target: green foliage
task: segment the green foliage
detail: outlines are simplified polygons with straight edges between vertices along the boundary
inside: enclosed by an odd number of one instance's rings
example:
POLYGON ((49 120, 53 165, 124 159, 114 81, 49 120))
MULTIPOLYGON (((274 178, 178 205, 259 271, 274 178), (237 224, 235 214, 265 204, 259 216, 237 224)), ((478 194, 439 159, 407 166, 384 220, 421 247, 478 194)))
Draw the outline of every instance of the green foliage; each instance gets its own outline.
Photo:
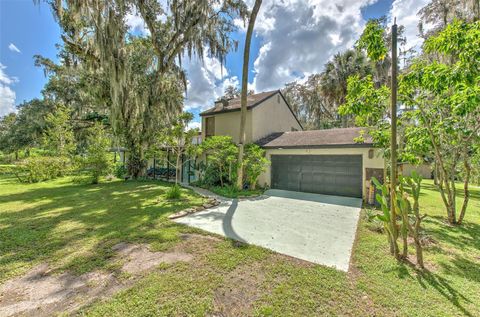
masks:
POLYGON ((392 231, 390 225, 391 215, 389 205, 390 207, 390 199, 389 192, 388 188, 386 184, 382 184, 374 177, 371 178, 377 190, 381 192, 376 194, 376 199, 379 204, 381 208, 382 214, 374 215, 377 219, 383 222, 385 230, 390 236, 392 231))
POLYGON ((182 156, 190 159, 196 156, 197 145, 192 142, 194 136, 198 135, 198 129, 188 129, 189 124, 193 118, 193 113, 185 112, 177 116, 173 121, 171 125, 161 131, 158 138, 158 144, 157 148, 162 147, 168 147, 170 151, 174 154, 175 160, 173 164, 176 168, 176 176, 175 180, 177 184, 180 181, 182 165, 185 161, 182 162, 182 156))
POLYGON ((108 152, 111 142, 109 137, 101 123, 96 123, 93 127, 89 129, 89 135, 87 138, 87 151, 84 166, 89 172, 92 178, 92 183, 97 184, 101 176, 104 176, 111 172, 112 166, 111 159, 108 152))
POLYGON ((173 200, 180 199, 182 194, 180 185, 176 184, 175 184, 172 186, 167 190, 165 195, 166 199, 171 200, 173 200))
POLYGON ((127 168, 125 166, 122 162, 117 162, 114 168, 114 173, 115 177, 120 178, 118 179, 123 179, 127 176, 128 172, 127 168))
POLYGON ((12 164, 0 164, 0 176, 1 176, 7 175, 14 174, 15 170, 17 167, 16 165, 12 164))
POLYGON ((231 184, 235 182, 235 179, 233 174, 236 169, 236 162, 238 154, 238 149, 231 136, 211 136, 202 142, 199 148, 199 154, 206 154, 207 164, 206 169, 219 175, 220 185, 223 186, 224 182, 225 174, 228 174, 228 180, 231 184))
POLYGON ((258 177, 265 171, 267 167, 270 163, 269 161, 265 156, 265 150, 259 146, 255 144, 249 144, 245 146, 244 166, 246 174, 246 178, 252 189, 255 189, 258 177))
POLYGON ((21 182, 34 183, 57 178, 68 174, 72 169, 72 164, 70 158, 63 156, 57 156, 53 157, 49 156, 38 156, 25 159, 17 164, 17 168, 14 169, 14 173, 21 182))
POLYGON ((76 148, 72 126, 70 122, 70 111, 65 105, 58 105, 56 108, 54 113, 48 113, 45 120, 46 122, 47 128, 45 132, 44 141, 45 147, 50 150, 53 155, 64 156, 69 156, 73 154, 76 148))
POLYGON ((219 186, 206 187, 206 190, 207 189, 218 195, 229 198, 235 198, 246 197, 257 196, 262 194, 264 190, 262 189, 248 189, 238 190, 238 188, 234 185, 228 185, 223 187, 219 186))
MULTIPOLYGON (((220 178, 220 172, 217 166, 209 163, 205 164, 201 161, 198 165, 197 169, 199 170, 200 176, 198 182, 200 187, 209 187, 218 185, 221 183, 220 178)), ((225 179, 228 177, 227 171, 223 171, 222 178, 225 179)))
MULTIPOLYGON (((355 117, 355 125, 362 127, 366 127, 367 132, 373 139, 375 145, 384 149, 383 157, 389 157, 389 152, 388 148, 390 143, 390 123, 387 117, 389 102, 390 89, 384 84, 377 89, 370 74, 362 79, 359 75, 355 75, 348 78, 347 93, 345 103, 339 107, 339 114, 344 115, 351 115, 355 117)), ((354 141, 361 143, 365 137, 361 136, 354 141)))
POLYGON ((385 117, 384 115, 388 108, 390 91, 388 87, 383 85, 379 88, 376 88, 371 75, 362 78, 358 75, 355 75, 348 78, 347 83, 347 94, 345 104, 339 107, 339 113, 342 115, 355 115, 355 121, 356 125, 365 127, 370 126, 374 126, 385 121, 385 117))
POLYGON ((385 37, 385 31, 382 25, 380 20, 376 19, 368 20, 366 27, 357 43, 357 47, 367 51, 367 55, 371 60, 375 61, 379 61, 384 60, 387 54, 388 50, 384 39, 385 37))
MULTIPOLYGON (((423 252, 421 242, 421 222, 426 216, 420 215, 419 202, 422 178, 413 170, 411 177, 399 176, 399 187, 395 189, 395 204, 396 210, 401 219, 400 232, 403 238, 403 245, 404 249, 403 256, 408 256, 408 235, 414 238, 417 256, 417 263, 421 269, 424 267, 423 260, 423 252), (409 192, 413 198, 413 208, 411 204, 409 192)), ((393 246, 392 242, 395 237, 393 236, 394 232, 391 221, 391 197, 388 186, 384 184, 380 184, 378 180, 373 177, 372 180, 377 190, 381 192, 376 194, 376 198, 381 208, 381 213, 370 213, 369 221, 376 219, 380 220, 387 235, 391 250, 393 246)))
POLYGON ((191 0, 179 2, 138 1, 120 0, 91 6, 88 2, 51 1, 52 10, 63 32, 67 58, 70 54, 81 60, 87 69, 102 69, 107 89, 102 90, 102 82, 85 83, 90 91, 99 96, 99 103, 108 105, 110 111, 109 115, 114 134, 123 139, 129 151, 129 173, 135 178, 143 174, 145 165, 144 152, 154 143, 154 139, 160 130, 169 123, 169 119, 180 113, 184 100, 183 95, 186 88, 186 75, 181 66, 182 55, 191 58, 195 55, 203 59, 205 51, 217 58, 224 64, 227 53, 234 47, 234 42, 229 36, 237 27, 235 21, 245 18, 248 11, 244 1, 224 1, 220 3, 215 0, 204 1, 200 3, 191 0), (125 18, 133 11, 137 12, 143 20, 151 36, 147 37, 139 37, 129 33, 125 18), (85 34, 85 36, 72 36, 72 34, 85 34))
POLYGON ((15 113, 10 113, 0 118, 0 151, 7 153, 10 153, 16 150, 18 150, 17 141, 14 134, 14 127, 16 122, 17 116, 15 113))
POLYGON ((419 123, 417 127, 411 130, 417 134, 412 137, 414 144, 410 147, 420 149, 429 147, 434 154, 439 173, 439 189, 446 208, 449 222, 453 224, 462 222, 468 201, 468 184, 472 166, 471 155, 474 151, 475 144, 478 144, 480 123, 480 21, 469 24, 455 21, 435 36, 430 37, 425 43, 425 51, 432 56, 438 56, 435 60, 418 58, 400 79, 399 91, 402 102, 411 109, 408 117, 419 123), (465 199, 457 219, 454 189, 454 180, 460 174, 465 175, 465 199))
POLYGON ((24 102, 18 105, 18 113, 14 114, 12 113, 7 115, 0 119, 0 151, 4 151, 6 153, 19 152, 25 149, 27 156, 29 150, 34 147, 38 147, 42 142, 42 135, 44 134, 46 127, 46 116, 53 111, 53 103, 45 100, 34 99, 27 102, 24 102))

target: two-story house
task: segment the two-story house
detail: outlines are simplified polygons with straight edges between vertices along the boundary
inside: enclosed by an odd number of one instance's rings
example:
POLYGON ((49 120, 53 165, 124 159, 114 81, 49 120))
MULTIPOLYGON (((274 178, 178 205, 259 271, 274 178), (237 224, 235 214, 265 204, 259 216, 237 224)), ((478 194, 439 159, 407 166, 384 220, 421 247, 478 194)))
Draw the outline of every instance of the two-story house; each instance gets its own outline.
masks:
MULTIPOLYGON (((255 142, 265 149, 267 158, 271 161, 271 165, 259 178, 260 185, 278 189, 334 195, 358 197, 367 197, 366 183, 373 175, 380 179, 383 174, 384 160, 374 147, 372 139, 365 132, 365 128, 352 128, 304 131, 293 111, 280 91, 276 90, 248 96, 247 105, 246 138, 247 143, 255 142), (360 143, 354 140, 363 134, 364 141, 360 143)), ((230 135, 236 143, 239 139, 240 119, 240 98, 235 99, 218 101, 212 108, 201 113, 202 121, 202 139, 215 135, 230 135)))

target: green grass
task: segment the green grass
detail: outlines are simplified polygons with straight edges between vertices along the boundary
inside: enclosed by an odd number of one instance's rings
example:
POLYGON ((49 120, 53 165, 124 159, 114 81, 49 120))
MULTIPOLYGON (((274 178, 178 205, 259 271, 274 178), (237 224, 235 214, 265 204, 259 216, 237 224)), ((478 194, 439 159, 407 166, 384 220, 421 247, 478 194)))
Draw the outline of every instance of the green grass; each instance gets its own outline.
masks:
POLYGON ((62 270, 80 273, 100 268, 109 271, 108 260, 111 256, 111 246, 120 241, 144 242, 159 250, 182 246, 196 258, 192 262, 163 265, 112 297, 84 308, 80 313, 90 316, 194 316, 215 315, 298 316, 338 315, 363 316, 369 315, 386 316, 480 316, 480 189, 472 187, 472 194, 464 225, 460 227, 451 227, 444 222, 446 214, 439 195, 430 181, 425 181, 420 203, 422 208, 429 216, 425 221, 425 230, 433 242, 424 250, 428 271, 422 273, 405 263, 398 263, 389 255, 385 235, 369 229, 369 224, 362 218, 353 254, 351 271, 347 273, 297 260, 257 247, 222 239, 195 239, 187 243, 179 238, 181 233, 193 230, 173 223, 166 218, 171 213, 202 201, 190 191, 183 190, 181 201, 167 201, 164 194, 171 184, 152 182, 114 182, 97 185, 74 184, 67 178, 31 185, 19 184, 13 178, 0 178, 0 281, 20 275, 37 263, 48 262, 62 270))
POLYGON ((0 178, 0 281, 21 274, 34 265, 45 261, 59 267, 81 273, 105 266, 111 254, 111 247, 120 241, 141 242, 149 242, 155 249, 166 248, 178 241, 180 229, 167 219, 168 214, 202 203, 202 199, 191 191, 182 189, 182 199, 171 201, 161 198, 172 184, 153 182, 128 182, 118 181, 96 185, 74 183, 70 177, 37 184, 20 184, 13 178, 0 178))

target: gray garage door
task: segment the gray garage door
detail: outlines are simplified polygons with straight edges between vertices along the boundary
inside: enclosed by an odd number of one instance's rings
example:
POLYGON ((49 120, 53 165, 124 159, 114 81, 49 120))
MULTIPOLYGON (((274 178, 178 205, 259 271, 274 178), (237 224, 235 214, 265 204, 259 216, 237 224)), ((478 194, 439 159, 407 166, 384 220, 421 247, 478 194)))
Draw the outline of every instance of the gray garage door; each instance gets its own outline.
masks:
POLYGON ((271 177, 271 188, 323 194, 356 197, 362 197, 362 155, 271 155, 271 168, 272 172, 271 177))

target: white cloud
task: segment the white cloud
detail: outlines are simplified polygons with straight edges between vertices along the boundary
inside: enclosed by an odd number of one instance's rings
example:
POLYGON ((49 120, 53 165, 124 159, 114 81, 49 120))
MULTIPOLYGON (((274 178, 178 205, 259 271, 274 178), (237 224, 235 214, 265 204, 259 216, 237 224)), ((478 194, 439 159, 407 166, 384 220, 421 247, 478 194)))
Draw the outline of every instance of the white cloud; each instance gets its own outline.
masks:
POLYGON ((407 39, 407 48, 413 47, 417 49, 420 49, 423 39, 418 36, 419 32, 418 29, 419 17, 417 14, 420 10, 423 7, 431 1, 429 0, 396 0, 392 3, 392 7, 389 13, 390 20, 393 21, 393 18, 396 17, 398 25, 403 25, 405 28, 405 35, 407 39))
POLYGON ((3 71, 7 67, 0 63, 0 117, 5 115, 11 112, 16 112, 15 103, 16 96, 15 91, 12 90, 10 86, 19 80, 15 77, 10 77, 3 71))
POLYGON ((12 43, 10 43, 8 47, 10 51, 12 51, 17 53, 21 53, 20 49, 19 49, 12 43))
POLYGON ((147 35, 149 34, 149 30, 145 27, 145 23, 143 19, 138 15, 136 11, 127 14, 125 20, 126 25, 128 26, 131 32, 139 32, 140 34, 147 35))
POLYGON ((188 130, 198 128, 200 131, 201 127, 201 122, 197 121, 193 121, 189 123, 187 127, 188 130))
POLYGON ((308 74, 321 72, 325 64, 333 54, 352 46, 362 31, 365 23, 361 13, 361 8, 377 1, 375 0, 342 0, 338 1, 324 0, 284 0, 280 1, 268 0, 263 3, 256 22, 255 29, 256 35, 261 37, 263 41, 258 55, 254 63, 254 77, 252 85, 257 92, 284 87, 285 83, 295 80, 305 78, 308 74))
MULTIPOLYGON (((125 22, 128 27, 130 32, 136 33, 147 36, 151 34, 147 27, 143 19, 140 14, 137 10, 136 7, 132 6, 129 11, 125 18, 125 22)), ((164 12, 164 13, 157 16, 157 19, 165 22, 168 14, 170 14, 168 3, 166 0, 158 0, 159 3, 164 12)))
POLYGON ((224 67, 222 71, 222 66, 218 59, 204 54, 203 59, 203 63, 198 57, 194 57, 190 60, 186 57, 184 57, 182 66, 185 68, 188 80, 187 85, 187 93, 185 103, 185 110, 188 110, 196 108, 202 110, 212 107, 215 100, 219 99, 223 94, 225 88, 230 85, 237 86, 239 85, 239 79, 235 76, 229 76, 228 71, 224 67))

